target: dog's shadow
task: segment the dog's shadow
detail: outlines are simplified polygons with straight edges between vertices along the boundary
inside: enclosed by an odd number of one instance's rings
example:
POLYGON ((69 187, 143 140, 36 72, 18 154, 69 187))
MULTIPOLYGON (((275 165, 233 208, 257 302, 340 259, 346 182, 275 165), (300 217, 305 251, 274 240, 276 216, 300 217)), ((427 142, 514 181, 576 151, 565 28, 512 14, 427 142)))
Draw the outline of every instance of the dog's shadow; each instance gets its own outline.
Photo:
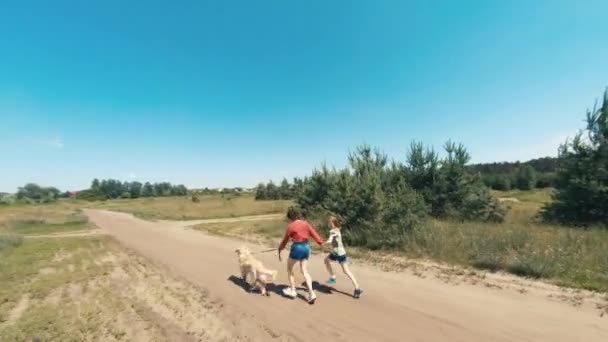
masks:
MULTIPOLYGON (((353 297, 353 295, 336 289, 332 287, 322 284, 316 281, 313 281, 313 290, 317 291, 321 293, 326 294, 339 293, 348 296, 353 297)), ((235 285, 241 288, 245 291, 250 293, 253 292, 252 286, 239 276, 231 275, 227 280, 231 282, 235 285)), ((266 287, 269 294, 273 293, 280 296, 284 298, 291 299, 290 297, 284 295, 283 290, 289 287, 283 284, 279 284, 269 283, 266 287)), ((304 282, 302 286, 297 288, 297 290, 306 290, 306 286, 304 282)), ((306 297, 298 293, 298 298, 307 301, 306 297)))
MULTIPOLYGON (((231 282, 242 289, 247 292, 253 292, 252 286, 239 276, 232 275, 227 280, 231 282)), ((266 284, 266 289, 269 293, 273 293, 283 297, 285 297, 282 290, 288 287, 285 285, 280 285, 272 283, 266 284)))

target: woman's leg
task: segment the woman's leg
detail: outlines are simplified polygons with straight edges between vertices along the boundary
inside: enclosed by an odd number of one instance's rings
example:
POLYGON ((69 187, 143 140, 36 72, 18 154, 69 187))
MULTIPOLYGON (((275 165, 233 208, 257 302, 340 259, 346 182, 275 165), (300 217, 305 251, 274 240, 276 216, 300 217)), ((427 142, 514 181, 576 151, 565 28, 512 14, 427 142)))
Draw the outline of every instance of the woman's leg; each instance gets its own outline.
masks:
POLYGON ((312 280, 308 271, 308 260, 301 260, 300 263, 301 270, 306 282, 306 285, 309 292, 309 300, 312 300, 311 301, 316 298, 312 285, 312 280))
POLYGON ((293 259, 289 258, 288 260, 287 267, 289 281, 291 290, 294 295, 296 294, 296 287, 294 274, 293 269, 297 261, 293 259))
POLYGON ((359 284, 358 284, 356 279, 350 270, 347 263, 342 263, 341 266, 343 271, 349 278, 353 284, 353 285, 355 289, 359 289, 359 284))
POLYGON ((326 256, 324 260, 326 268, 329 274, 332 279, 335 279, 335 274, 331 265, 331 261, 329 258, 329 256, 326 256))

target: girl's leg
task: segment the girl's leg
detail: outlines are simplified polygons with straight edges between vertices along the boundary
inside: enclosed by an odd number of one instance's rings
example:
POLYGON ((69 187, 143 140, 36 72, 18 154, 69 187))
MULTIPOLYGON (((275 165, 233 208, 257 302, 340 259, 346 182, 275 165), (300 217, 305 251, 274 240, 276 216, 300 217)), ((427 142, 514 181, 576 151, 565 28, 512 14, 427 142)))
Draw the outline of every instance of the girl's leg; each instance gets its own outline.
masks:
POLYGON ((347 263, 342 263, 341 266, 343 271, 349 278, 353 284, 353 285, 355 289, 359 289, 359 285, 356 279, 350 270, 347 263))
POLYGON ((331 265, 331 261, 328 256, 324 260, 326 268, 332 279, 335 279, 335 274, 331 265))
POLYGON ((296 287, 294 274, 293 269, 295 265, 296 261, 296 260, 289 258, 288 260, 287 267, 288 275, 291 291, 291 293, 295 295, 296 293, 296 287))
POLYGON ((300 263, 301 270, 306 282, 306 285, 309 292, 309 301, 312 301, 317 298, 313 290, 312 284, 312 280, 308 271, 308 266, 307 268, 308 260, 301 260, 300 263))

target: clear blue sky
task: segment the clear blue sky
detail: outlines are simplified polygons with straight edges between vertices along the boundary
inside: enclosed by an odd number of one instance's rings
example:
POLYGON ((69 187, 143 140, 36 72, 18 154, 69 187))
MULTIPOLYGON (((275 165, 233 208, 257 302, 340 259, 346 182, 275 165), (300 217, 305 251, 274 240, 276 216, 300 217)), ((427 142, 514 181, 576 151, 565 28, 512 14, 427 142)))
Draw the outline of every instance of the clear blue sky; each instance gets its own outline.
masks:
POLYGON ((339 167, 345 164, 347 151, 364 142, 380 147, 392 157, 403 158, 413 138, 439 148, 449 137, 468 146, 475 162, 519 160, 554 154, 559 143, 583 126, 584 110, 592 105, 608 84, 608 1, 351 1, 60 1, 4 1, 0 10, 0 191, 15 191, 16 187, 30 181, 71 190, 86 187, 94 177, 176 182, 191 186, 249 186, 263 180, 303 175, 324 160, 339 167))

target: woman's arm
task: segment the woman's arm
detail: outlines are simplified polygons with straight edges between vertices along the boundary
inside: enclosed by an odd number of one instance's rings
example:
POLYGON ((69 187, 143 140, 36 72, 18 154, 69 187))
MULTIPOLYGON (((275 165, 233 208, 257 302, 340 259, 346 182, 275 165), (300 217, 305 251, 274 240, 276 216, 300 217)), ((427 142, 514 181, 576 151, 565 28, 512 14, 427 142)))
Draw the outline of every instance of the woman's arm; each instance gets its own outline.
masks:
POLYGON ((308 224, 308 228, 310 236, 312 237, 319 246, 321 246, 323 245, 323 241, 319 234, 316 231, 312 226, 313 225, 308 224))
POLYGON ((290 232, 289 227, 287 227, 284 237, 281 242, 278 248, 279 252, 283 250, 286 246, 289 240, 289 234, 290 232))
POLYGON ((282 261, 281 253, 284 248, 286 247, 287 243, 289 240, 289 226, 286 230, 284 237, 280 244, 278 248, 278 257, 279 261, 282 261))

